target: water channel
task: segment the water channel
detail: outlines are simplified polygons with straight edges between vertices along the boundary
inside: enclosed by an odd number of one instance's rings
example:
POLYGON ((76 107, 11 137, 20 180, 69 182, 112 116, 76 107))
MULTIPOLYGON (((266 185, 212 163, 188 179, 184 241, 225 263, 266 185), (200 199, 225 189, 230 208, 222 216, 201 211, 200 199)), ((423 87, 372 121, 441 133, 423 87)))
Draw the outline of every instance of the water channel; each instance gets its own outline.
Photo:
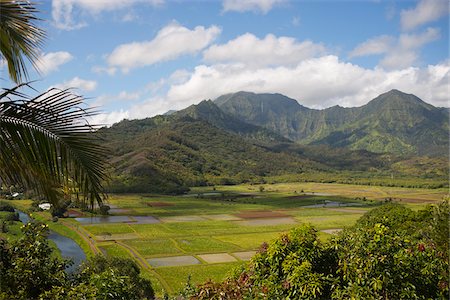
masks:
MULTIPOLYGON (((53 241, 56 245, 60 251, 63 258, 69 258, 73 260, 73 264, 65 269, 69 273, 73 273, 76 269, 82 262, 86 260, 86 256, 84 252, 79 245, 69 238, 61 235, 53 231, 49 231, 48 239, 53 241)), ((18 210, 16 210, 22 223, 26 224, 30 221, 30 217, 26 214, 18 210)))

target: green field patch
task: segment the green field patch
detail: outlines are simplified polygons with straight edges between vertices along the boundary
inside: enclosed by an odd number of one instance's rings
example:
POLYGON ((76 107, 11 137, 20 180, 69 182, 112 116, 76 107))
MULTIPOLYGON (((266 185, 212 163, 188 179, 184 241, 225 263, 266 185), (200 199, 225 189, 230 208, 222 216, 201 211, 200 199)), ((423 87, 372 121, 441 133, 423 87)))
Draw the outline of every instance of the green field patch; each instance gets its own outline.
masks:
POLYGON ((177 238, 176 241, 180 248, 187 252, 194 253, 203 253, 225 251, 230 251, 239 250, 240 248, 233 244, 228 243, 209 237, 189 237, 177 238))
POLYGON ((130 225, 131 228, 136 231, 136 233, 144 239, 158 239, 170 237, 179 235, 180 234, 170 228, 168 228, 166 224, 142 224, 140 225, 130 225))
POLYGON ((127 258, 131 258, 131 254, 123 247, 117 244, 113 243, 110 244, 102 243, 100 245, 99 243, 99 248, 103 251, 101 252, 105 252, 107 256, 116 257, 127 258))
POLYGON ((228 233, 230 230, 234 232, 242 230, 240 226, 231 222, 223 221, 205 221, 201 222, 195 222, 175 223, 165 224, 166 227, 177 233, 181 236, 209 235, 222 234, 228 233))
POLYGON ((141 255, 145 257, 149 257, 157 255, 162 256, 176 254, 182 252, 178 249, 173 241, 169 239, 159 239, 153 240, 137 239, 135 240, 127 240, 122 242, 132 247, 138 251, 141 255))
POLYGON ((358 214, 350 213, 352 214, 339 215, 329 216, 297 217, 298 220, 303 223, 307 223, 312 224, 315 228, 319 230, 326 229, 343 228, 344 227, 353 225, 363 214, 358 214))
POLYGON ((226 278, 229 273, 235 268, 243 264, 242 262, 235 262, 233 263, 218 264, 206 265, 198 265, 178 267, 163 267, 155 269, 155 270, 168 284, 175 292, 179 291, 185 286, 189 276, 191 284, 195 286, 197 284, 203 283, 207 280, 210 279, 217 282, 226 278))
MULTIPOLYGON (((326 216, 339 215, 343 215, 343 212, 328 208, 301 208, 299 209, 289 210, 289 214, 297 217, 308 216, 326 216)), ((360 210, 363 208, 357 208, 360 210)), ((349 208, 343 208, 346 209, 351 209, 349 208)))
POLYGON ((291 217, 285 217, 283 218, 261 218, 249 219, 241 221, 236 221, 237 224, 245 226, 274 226, 278 225, 295 224, 297 223, 295 219, 291 217))
POLYGON ((83 228, 88 231, 94 235, 102 235, 115 234, 119 234, 134 233, 133 229, 127 224, 99 224, 97 225, 84 225, 83 228))
POLYGON ((254 233, 250 233, 236 234, 229 235, 215 236, 215 238, 225 242, 231 243, 240 247, 244 249, 256 249, 264 242, 269 242, 274 239, 280 236, 281 232, 258 232, 254 233))
POLYGON ((140 237, 135 233, 127 233, 125 234, 113 234, 99 235, 95 236, 95 239, 98 241, 107 241, 122 240, 137 239, 140 237))

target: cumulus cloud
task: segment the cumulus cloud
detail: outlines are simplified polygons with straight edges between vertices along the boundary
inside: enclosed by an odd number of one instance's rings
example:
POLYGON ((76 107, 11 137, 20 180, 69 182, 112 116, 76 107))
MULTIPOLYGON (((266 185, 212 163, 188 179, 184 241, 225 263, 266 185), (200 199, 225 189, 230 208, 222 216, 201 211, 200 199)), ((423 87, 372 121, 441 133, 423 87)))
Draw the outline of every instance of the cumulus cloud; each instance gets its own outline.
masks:
POLYGON ((260 12, 264 14, 268 13, 273 7, 287 1, 283 0, 244 0, 246 1, 238 0, 223 0, 223 11, 225 12, 230 11, 245 12, 247 11, 260 12))
POLYGON ((104 94, 97 97, 90 103, 90 106, 95 107, 101 107, 115 102, 119 102, 119 101, 123 104, 125 100, 126 102, 138 100, 141 96, 142 95, 142 91, 138 91, 130 92, 126 91, 122 91, 117 94, 104 94))
POLYGON ((95 73, 99 74, 103 74, 114 75, 116 73, 117 69, 116 67, 106 67, 98 66, 94 66, 90 69, 95 73))
POLYGON ((408 67, 413 65, 418 61, 420 48, 427 44, 440 38, 440 31, 436 28, 430 28, 420 33, 413 34, 403 33, 397 38, 385 35, 370 39, 362 43, 353 49, 349 54, 350 58, 354 57, 381 54, 385 54, 385 55, 380 62, 380 66, 390 69, 399 69, 408 67))
POLYGON ((354 49, 350 52, 349 57, 355 57, 386 53, 392 48, 395 41, 394 37, 386 35, 382 35, 368 40, 360 44, 354 49))
POLYGON ((123 72, 127 72, 131 69, 174 59, 185 54, 195 54, 206 47, 219 35, 221 31, 217 26, 213 26, 206 28, 202 26, 198 26, 191 30, 178 24, 173 22, 160 30, 152 41, 136 42, 123 44, 115 48, 111 54, 107 58, 108 64, 113 67, 119 67, 123 72))
POLYGON ((37 67, 39 71, 42 75, 46 75, 54 71, 58 70, 60 66, 68 62, 73 59, 73 56, 68 52, 62 51, 58 51, 60 52, 54 52, 44 53, 38 57, 37 63, 37 67))
POLYGON ((421 33, 417 34, 401 34, 396 45, 392 48, 380 62, 380 65, 385 68, 392 69, 396 69, 403 68, 414 65, 418 61, 419 57, 419 51, 422 46, 436 40, 440 38, 440 31, 435 28, 428 28, 427 30, 421 33))
POLYGON ((181 83, 172 83, 169 87, 168 92, 163 95, 135 103, 127 111, 115 112, 111 113, 110 120, 118 121, 117 117, 122 115, 132 119, 149 117, 166 112, 171 109, 179 110, 205 99, 213 99, 224 94, 243 90, 259 93, 281 93, 299 101, 300 104, 313 108, 324 108, 336 105, 351 107, 363 105, 380 94, 393 89, 398 89, 407 93, 412 93, 435 106, 448 107, 448 83, 450 79, 450 61, 446 61, 436 65, 430 65, 422 68, 410 67, 399 70, 386 70, 378 67, 370 69, 339 60, 336 56, 330 55, 303 61, 296 66, 286 67, 264 67, 253 71, 241 64, 199 65, 191 73, 188 79, 181 83))
POLYGON ((449 14, 449 5, 448 1, 444 0, 421 0, 415 8, 410 9, 401 11, 401 26, 403 30, 411 30, 417 27, 436 20, 448 14, 449 14))
POLYGON ((74 13, 77 9, 86 14, 97 14, 103 11, 110 11, 127 8, 136 4, 141 3, 157 6, 163 4, 165 0, 123 0, 119 1, 103 0, 52 0, 52 16, 54 25, 59 29, 68 30, 72 30, 81 28, 87 25, 87 23, 83 21, 78 21, 73 18, 74 13))
POLYGON ((74 78, 59 84, 54 87, 61 89, 66 89, 70 88, 77 89, 84 91, 91 91, 95 90, 97 86, 97 82, 92 80, 88 80, 82 79, 78 77, 74 77, 74 78))
POLYGON ((242 63, 250 66, 293 65, 297 64, 301 61, 309 58, 324 54, 326 50, 324 46, 320 44, 316 44, 310 41, 297 42, 296 39, 289 37, 277 37, 271 34, 266 35, 262 40, 249 32, 221 45, 214 45, 204 51, 203 56, 204 60, 208 62, 235 63, 242 63))
POLYGON ((97 115, 93 116, 88 120, 90 124, 95 125, 105 126, 109 126, 120 121, 124 119, 128 119, 129 117, 129 112, 125 110, 118 110, 120 111, 115 111, 108 113, 101 113, 97 115))

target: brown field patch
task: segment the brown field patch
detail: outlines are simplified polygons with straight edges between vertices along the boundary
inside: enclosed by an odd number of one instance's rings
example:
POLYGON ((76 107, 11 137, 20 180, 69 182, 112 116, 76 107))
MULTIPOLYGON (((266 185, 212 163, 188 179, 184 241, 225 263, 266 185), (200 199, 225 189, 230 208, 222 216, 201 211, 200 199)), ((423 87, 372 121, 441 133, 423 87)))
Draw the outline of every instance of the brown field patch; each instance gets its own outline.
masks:
POLYGON ((187 255, 185 256, 181 256, 167 257, 157 258, 147 259, 148 263, 153 267, 160 267, 177 266, 190 265, 201 264, 201 263, 198 259, 193 256, 189 256, 187 255))
POLYGON ((151 207, 163 207, 174 206, 174 204, 166 202, 161 202, 161 201, 159 202, 147 202, 147 205, 151 207))
POLYGON ((81 212, 73 209, 68 209, 66 213, 64 214, 67 215, 69 217, 81 217, 85 215, 81 212))
POLYGON ((245 219, 264 218, 280 218, 286 217, 290 216, 286 214, 281 212, 275 211, 246 211, 234 215, 238 217, 245 219))
POLYGON ((288 199, 296 200, 298 199, 309 198, 310 196, 311 195, 301 194, 300 195, 296 195, 285 197, 288 199))
POLYGON ((198 255, 201 259, 208 263, 219 263, 232 262, 236 261, 236 258, 227 253, 217 253, 213 254, 206 254, 198 255))
POLYGON ((342 231, 342 229, 340 228, 337 228, 333 229, 328 229, 322 230, 320 231, 328 234, 330 234, 335 235, 342 231))
POLYGON ((235 252, 231 254, 241 260, 246 261, 250 260, 256 253, 256 251, 244 251, 240 252, 235 252))

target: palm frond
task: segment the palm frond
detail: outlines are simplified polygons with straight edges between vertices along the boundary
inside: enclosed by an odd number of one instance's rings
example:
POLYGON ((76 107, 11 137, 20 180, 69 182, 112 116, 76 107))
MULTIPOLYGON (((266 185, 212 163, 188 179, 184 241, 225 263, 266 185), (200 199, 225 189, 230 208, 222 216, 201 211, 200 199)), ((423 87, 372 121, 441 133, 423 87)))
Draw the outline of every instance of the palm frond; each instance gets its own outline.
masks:
POLYGON ((60 198, 61 187, 75 184, 79 192, 92 207, 95 202, 102 204, 103 192, 102 183, 106 178, 105 171, 105 151, 98 143, 98 138, 95 134, 96 127, 89 124, 87 119, 97 113, 91 109, 82 109, 83 97, 74 94, 69 90, 52 89, 35 97, 29 97, 18 90, 25 85, 19 85, 0 94, 0 178, 4 181, 10 183, 17 183, 36 190, 47 197, 53 204, 57 205, 60 198))
POLYGON ((38 69, 36 65, 45 36, 45 31, 34 24, 41 19, 36 17, 37 10, 35 4, 29 1, 19 0, 0 0, 0 54, 7 61, 9 75, 14 82, 19 83, 28 78, 25 57, 29 60, 36 69, 38 69))

